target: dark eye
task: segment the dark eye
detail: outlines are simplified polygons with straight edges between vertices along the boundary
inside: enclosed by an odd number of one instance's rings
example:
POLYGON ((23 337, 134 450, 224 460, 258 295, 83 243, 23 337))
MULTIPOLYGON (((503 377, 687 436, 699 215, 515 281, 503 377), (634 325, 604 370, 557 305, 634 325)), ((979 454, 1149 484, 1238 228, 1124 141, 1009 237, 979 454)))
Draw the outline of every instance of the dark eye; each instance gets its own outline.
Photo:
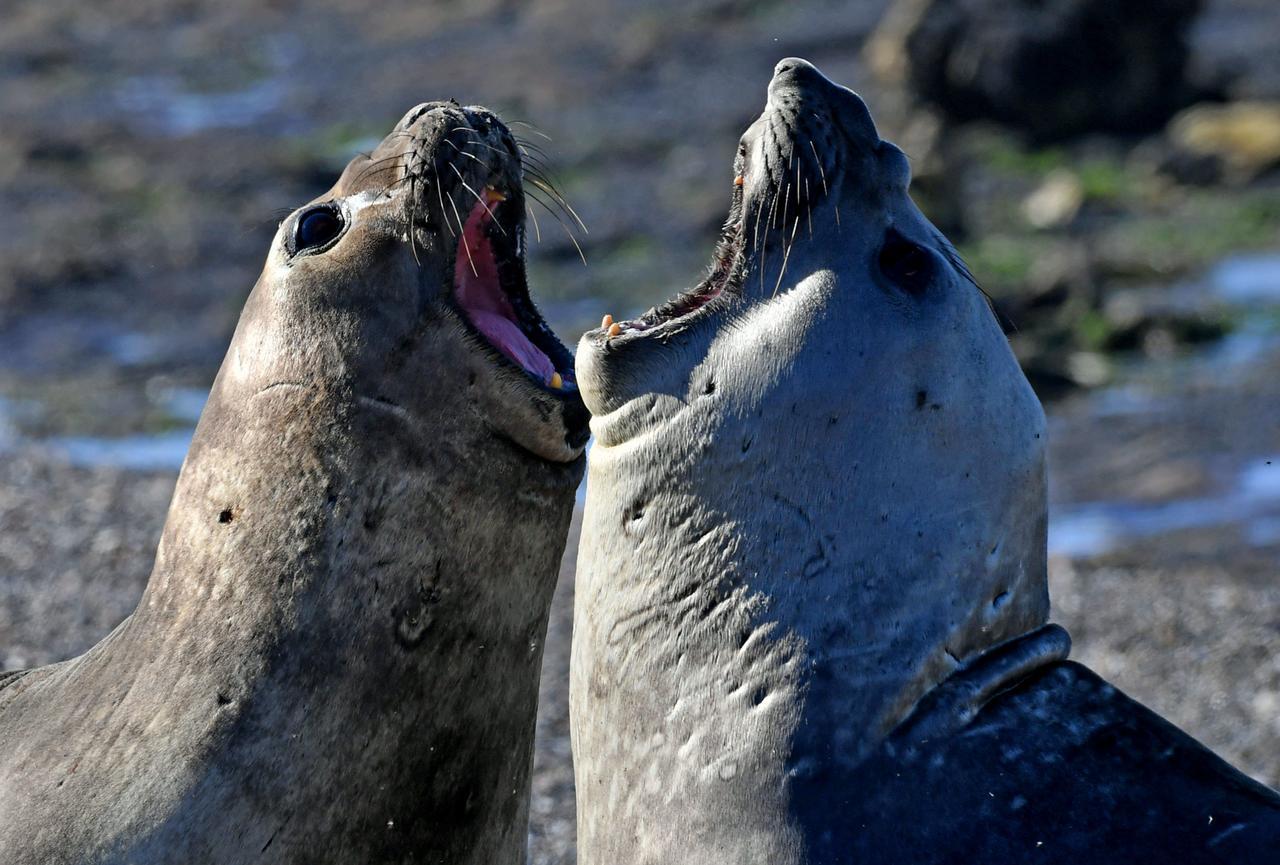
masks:
POLYGON ((340 234, 344 226, 342 214, 336 207, 326 205, 316 207, 301 214, 297 220, 291 252, 295 253, 324 246, 329 243, 340 234))
POLYGON ((934 258, 925 248, 909 240, 892 228, 886 234, 879 256, 878 263, 882 273, 897 286, 910 294, 919 295, 924 293, 933 277, 934 258))

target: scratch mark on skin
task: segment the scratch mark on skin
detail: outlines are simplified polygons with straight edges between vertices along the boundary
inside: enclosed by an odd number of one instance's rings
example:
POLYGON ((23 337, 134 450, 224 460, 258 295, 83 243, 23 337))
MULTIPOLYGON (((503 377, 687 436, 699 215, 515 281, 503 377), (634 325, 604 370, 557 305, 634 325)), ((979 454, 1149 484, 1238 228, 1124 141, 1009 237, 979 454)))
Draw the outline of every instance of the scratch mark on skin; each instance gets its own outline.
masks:
POLYGON ((1208 841, 1207 846, 1211 849, 1231 835, 1247 827, 1247 823, 1236 823, 1221 832, 1208 841))
POLYGON ((309 386, 301 382, 293 381, 278 381, 267 385, 256 392, 253 397, 260 396, 268 392, 278 388, 286 388, 307 389, 309 386))
POLYGON ((382 397, 374 397, 358 396, 357 400, 360 404, 386 414, 390 414, 406 422, 411 422, 414 418, 409 412, 395 402, 382 397))
POLYGON ((820 533, 816 532, 814 521, 804 507, 782 494, 775 492, 773 496, 774 501, 784 506, 793 512, 798 519, 802 531, 812 542, 815 546, 815 551, 802 565, 801 574, 804 579, 812 579, 827 570, 830 564, 827 545, 820 533))

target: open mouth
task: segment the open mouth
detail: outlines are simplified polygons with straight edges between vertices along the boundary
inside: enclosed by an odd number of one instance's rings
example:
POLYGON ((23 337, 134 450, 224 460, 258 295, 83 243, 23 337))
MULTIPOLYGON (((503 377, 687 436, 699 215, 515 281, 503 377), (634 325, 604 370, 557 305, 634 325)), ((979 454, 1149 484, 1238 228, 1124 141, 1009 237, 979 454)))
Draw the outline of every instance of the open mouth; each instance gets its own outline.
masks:
POLYGON ((468 321, 492 347, 546 390, 566 395, 576 391, 572 354, 563 346, 537 310, 529 295, 524 257, 524 244, 517 205, 492 186, 483 189, 484 201, 478 201, 467 216, 458 243, 454 271, 454 298, 468 321))
POLYGON ((744 229, 744 178, 740 175, 734 180, 734 190, 730 210, 719 239, 706 277, 697 285, 634 319, 615 321, 612 316, 606 314, 601 326, 606 336, 612 338, 633 334, 659 331, 667 333, 687 326, 714 306, 713 301, 740 292, 747 266, 746 245, 746 233, 744 229))

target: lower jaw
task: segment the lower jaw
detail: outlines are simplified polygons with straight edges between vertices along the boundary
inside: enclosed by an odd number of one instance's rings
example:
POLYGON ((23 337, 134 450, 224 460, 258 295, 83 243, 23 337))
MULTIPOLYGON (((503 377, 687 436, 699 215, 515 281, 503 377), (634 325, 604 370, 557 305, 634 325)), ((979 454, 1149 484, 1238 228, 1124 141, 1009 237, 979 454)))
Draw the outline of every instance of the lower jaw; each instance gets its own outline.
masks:
POLYGON ((740 271, 745 250, 741 246, 740 234, 742 229, 740 225, 729 231, 721 241, 717 251, 724 249, 726 241, 733 244, 717 262, 714 274, 696 288, 677 296, 636 319, 615 321, 612 315, 605 315, 600 328, 606 338, 610 339, 628 334, 658 331, 671 332, 693 324, 707 313, 707 307, 715 303, 740 284, 740 271), (672 311, 664 313, 662 310, 673 307, 672 311))

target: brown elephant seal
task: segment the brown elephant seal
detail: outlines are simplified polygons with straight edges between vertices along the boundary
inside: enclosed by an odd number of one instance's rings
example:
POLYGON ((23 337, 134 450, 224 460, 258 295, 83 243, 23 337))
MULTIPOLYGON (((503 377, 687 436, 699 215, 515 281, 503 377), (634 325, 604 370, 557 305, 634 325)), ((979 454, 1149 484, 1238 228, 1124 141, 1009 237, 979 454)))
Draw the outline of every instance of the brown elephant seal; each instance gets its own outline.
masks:
POLYGON ((351 161, 331 191, 284 220, 232 340, 178 481, 148 586, 134 614, 82 657, 8 677, 0 691, 0 858, 10 865, 113 863, 523 863, 537 691, 549 604, 583 466, 587 416, 573 387, 571 359, 535 311, 525 286, 521 165, 516 143, 498 118, 483 109, 436 102, 412 109, 373 153, 351 161))
POLYGON ((589 865, 640 863, 851 863, 1275 861, 1280 799, 1066 658, 1070 639, 1048 623, 1044 416, 984 298, 950 245, 913 206, 906 156, 878 135, 864 102, 799 59, 777 66, 765 111, 741 139, 731 212, 708 277, 694 289, 637 319, 584 335, 577 354, 579 380, 595 434, 578 566, 571 676, 572 731, 577 785, 579 862, 589 865))

